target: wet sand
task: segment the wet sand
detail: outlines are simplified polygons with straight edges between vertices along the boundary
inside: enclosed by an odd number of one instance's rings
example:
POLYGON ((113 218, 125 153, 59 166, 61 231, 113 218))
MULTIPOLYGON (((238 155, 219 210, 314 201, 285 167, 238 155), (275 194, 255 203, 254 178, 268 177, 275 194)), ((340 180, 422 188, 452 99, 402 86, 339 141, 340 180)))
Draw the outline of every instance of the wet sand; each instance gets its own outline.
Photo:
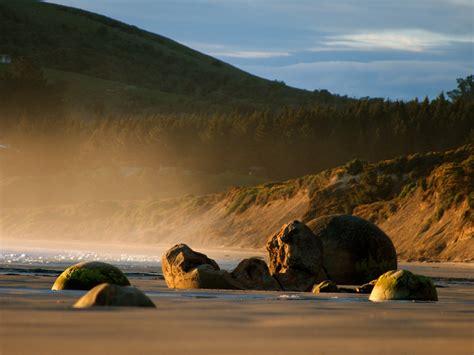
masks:
POLYGON ((474 297, 473 266, 460 264, 405 264, 401 266, 435 277, 440 301, 436 303, 394 302, 374 303, 368 301, 368 295, 340 294, 313 295, 309 293, 261 292, 193 290, 179 291, 167 289, 163 280, 154 276, 130 276, 132 284, 144 290, 156 304, 156 309, 110 309, 76 310, 70 307, 84 292, 80 291, 49 291, 55 276, 39 275, 0 275, 0 354, 7 354, 211 354, 326 354, 335 353, 354 354, 381 353, 388 354, 472 354, 474 350, 474 297))

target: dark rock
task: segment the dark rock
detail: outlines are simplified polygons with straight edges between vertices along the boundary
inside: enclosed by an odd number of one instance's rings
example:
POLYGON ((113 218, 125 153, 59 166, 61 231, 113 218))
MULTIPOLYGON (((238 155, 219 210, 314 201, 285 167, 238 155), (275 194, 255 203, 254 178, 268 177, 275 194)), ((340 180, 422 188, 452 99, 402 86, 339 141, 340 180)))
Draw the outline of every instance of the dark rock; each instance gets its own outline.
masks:
POLYGON ((154 303, 140 290, 131 286, 121 286, 105 283, 103 283, 93 288, 83 296, 74 304, 73 308, 85 308, 101 306, 126 307, 155 307, 154 303))
POLYGON ((312 233, 310 229, 304 224, 298 221, 294 221, 285 225, 274 235, 267 242, 267 250, 269 254, 269 269, 271 274, 276 278, 283 289, 290 291, 311 291, 312 286, 317 282, 327 279, 322 269, 322 244, 320 239, 312 233))
POLYGON ((68 268, 58 276, 51 290, 89 290, 98 285, 104 283, 109 283, 124 286, 130 285, 130 282, 120 269, 112 265, 101 262, 82 262, 68 268))
POLYGON ((249 258, 241 261, 236 268, 232 271, 231 275, 243 288, 251 290, 282 290, 276 279, 271 276, 267 265, 264 261, 257 258, 249 258))
POLYGON ((339 284, 362 284, 370 281, 378 277, 385 272, 397 268, 397 258, 395 248, 389 237, 380 229, 370 222, 355 216, 347 215, 332 215, 320 217, 309 222, 308 226, 317 237, 322 241, 324 254, 323 259, 323 267, 329 279, 339 284))
POLYGON ((163 275, 169 288, 175 288, 179 289, 190 288, 219 289, 241 289, 242 287, 232 277, 228 272, 222 271, 214 260, 210 259, 205 255, 194 251, 185 244, 178 244, 171 248, 163 255, 162 262, 163 275))
POLYGON ((370 295, 369 300, 373 301, 396 300, 434 301, 438 300, 436 288, 430 278, 423 276, 414 274, 406 270, 391 270, 379 277, 370 295))
POLYGON ((358 293, 365 294, 370 294, 372 291, 377 281, 377 279, 371 281, 370 282, 356 288, 356 292, 358 293))
POLYGON ((329 280, 326 280, 314 286, 311 292, 315 294, 320 293, 336 293, 340 292, 340 291, 337 285, 333 282, 329 280))

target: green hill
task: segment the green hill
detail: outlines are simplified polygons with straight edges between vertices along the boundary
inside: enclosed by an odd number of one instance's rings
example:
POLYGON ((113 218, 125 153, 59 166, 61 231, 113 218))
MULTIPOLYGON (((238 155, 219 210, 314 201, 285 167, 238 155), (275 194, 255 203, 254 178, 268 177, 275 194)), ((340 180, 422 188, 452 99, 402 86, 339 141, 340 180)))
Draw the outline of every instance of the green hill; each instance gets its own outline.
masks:
POLYGON ((250 109, 288 105, 344 102, 346 98, 331 95, 327 91, 313 92, 291 88, 280 82, 266 80, 252 75, 214 58, 198 52, 169 39, 100 15, 73 8, 29 0, 0 0, 0 52, 16 57, 26 57, 45 70, 46 78, 52 82, 64 85, 65 101, 74 106, 105 109, 112 107, 116 110, 177 110, 181 111, 203 109, 207 111, 214 109, 250 109))

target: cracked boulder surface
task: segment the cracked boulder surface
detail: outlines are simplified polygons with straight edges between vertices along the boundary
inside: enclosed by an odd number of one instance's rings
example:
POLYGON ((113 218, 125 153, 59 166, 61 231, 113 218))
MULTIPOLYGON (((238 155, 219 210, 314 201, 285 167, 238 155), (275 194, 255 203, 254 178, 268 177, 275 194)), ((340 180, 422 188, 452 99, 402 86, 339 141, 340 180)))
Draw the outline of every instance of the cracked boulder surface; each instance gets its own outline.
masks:
POLYGON ((283 226, 276 234, 269 238, 266 247, 269 254, 269 268, 270 272, 275 278, 283 289, 289 291, 310 291, 315 283, 325 280, 326 276, 322 268, 323 264, 323 260, 322 241, 304 224, 296 220, 283 226))
POLYGON ((184 289, 241 289, 242 287, 237 281, 232 278, 231 274, 226 271, 220 269, 217 263, 203 254, 195 251, 185 244, 177 244, 168 250, 162 257, 162 268, 166 283, 169 288, 184 289))
POLYGON ((372 281, 389 270, 397 269, 397 256, 395 248, 390 238, 379 228, 374 224, 361 218, 350 215, 329 215, 320 217, 309 222, 308 226, 317 237, 322 241, 324 254, 323 261, 323 267, 329 279, 337 284, 358 285, 372 281))

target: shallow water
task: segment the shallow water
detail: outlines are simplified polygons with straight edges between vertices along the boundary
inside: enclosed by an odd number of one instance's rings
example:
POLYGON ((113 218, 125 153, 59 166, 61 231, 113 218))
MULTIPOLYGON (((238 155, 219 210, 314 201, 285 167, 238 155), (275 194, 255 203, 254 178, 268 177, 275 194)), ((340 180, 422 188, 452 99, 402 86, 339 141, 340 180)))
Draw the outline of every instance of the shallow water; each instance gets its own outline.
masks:
MULTIPOLYGON (((121 268, 125 271, 146 272, 161 272, 161 257, 172 245, 115 244, 85 243, 74 242, 57 244, 47 241, 3 241, 0 253, 0 273, 4 273, 6 269, 15 269, 26 272, 31 272, 31 269, 61 270, 75 263, 86 261, 101 261, 113 264, 121 268)), ((240 249, 229 250, 198 248, 190 246, 196 250, 204 253, 218 262, 222 270, 233 270, 242 259, 254 256, 264 258, 263 252, 254 250, 240 249)))

